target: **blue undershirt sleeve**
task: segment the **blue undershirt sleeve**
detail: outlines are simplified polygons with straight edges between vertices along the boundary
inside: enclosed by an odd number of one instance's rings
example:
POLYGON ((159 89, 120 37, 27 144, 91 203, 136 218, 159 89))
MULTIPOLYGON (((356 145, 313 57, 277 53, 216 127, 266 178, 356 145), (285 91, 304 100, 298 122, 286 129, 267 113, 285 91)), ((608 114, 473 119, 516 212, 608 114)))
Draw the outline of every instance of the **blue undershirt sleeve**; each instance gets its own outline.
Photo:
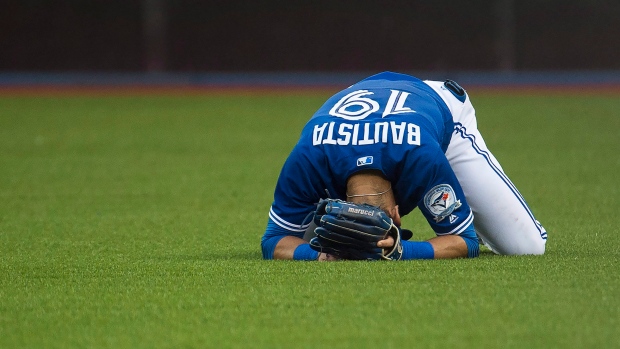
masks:
POLYGON ((273 259, 273 255, 275 248, 278 243, 283 237, 292 235, 297 237, 298 235, 279 226, 270 219, 269 219, 266 230, 261 240, 261 247, 262 251, 263 259, 273 259))
POLYGON ((261 241, 261 244, 263 259, 273 259, 273 254, 275 250, 275 248, 277 244, 284 236, 274 236, 266 238, 264 235, 261 241))
POLYGON ((468 252, 468 258, 473 258, 479 256, 479 242, 476 234, 474 229, 474 225, 472 222, 459 236, 464 239, 467 246, 468 252))

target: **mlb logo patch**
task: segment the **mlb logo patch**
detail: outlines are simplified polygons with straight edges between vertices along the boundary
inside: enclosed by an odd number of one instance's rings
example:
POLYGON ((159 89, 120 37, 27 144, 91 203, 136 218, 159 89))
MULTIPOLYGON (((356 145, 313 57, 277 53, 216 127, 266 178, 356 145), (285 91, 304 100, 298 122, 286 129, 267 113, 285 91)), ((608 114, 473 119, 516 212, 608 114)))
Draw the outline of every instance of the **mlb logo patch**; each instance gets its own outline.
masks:
POLYGON ((361 166, 373 164, 373 157, 371 156, 365 156, 367 157, 362 157, 357 159, 357 166, 361 166))

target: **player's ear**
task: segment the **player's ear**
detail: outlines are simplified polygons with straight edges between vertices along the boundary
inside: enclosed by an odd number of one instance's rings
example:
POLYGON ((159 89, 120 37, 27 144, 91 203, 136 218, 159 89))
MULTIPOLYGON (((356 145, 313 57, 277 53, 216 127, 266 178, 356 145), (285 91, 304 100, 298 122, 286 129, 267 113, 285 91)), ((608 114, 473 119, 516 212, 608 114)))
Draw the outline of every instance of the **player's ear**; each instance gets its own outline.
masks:
POLYGON ((394 224, 399 227, 401 226, 401 218, 399 213, 399 209, 398 205, 395 205, 389 212, 390 216, 393 220, 394 224))

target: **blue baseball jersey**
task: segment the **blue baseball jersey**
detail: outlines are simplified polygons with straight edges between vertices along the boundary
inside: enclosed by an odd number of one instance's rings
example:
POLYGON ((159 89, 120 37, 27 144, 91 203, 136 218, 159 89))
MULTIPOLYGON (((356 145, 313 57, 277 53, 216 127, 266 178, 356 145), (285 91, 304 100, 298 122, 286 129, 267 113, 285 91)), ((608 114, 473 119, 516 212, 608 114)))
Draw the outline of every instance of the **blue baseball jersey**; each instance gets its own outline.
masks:
POLYGON ((379 170, 390 181, 402 217, 418 207, 426 218, 437 235, 460 234, 472 224, 473 216, 459 183, 445 155, 454 127, 453 118, 446 104, 434 90, 421 80, 408 75, 389 72, 384 72, 365 79, 334 95, 325 102, 303 128, 300 138, 284 164, 276 185, 273 203, 269 213, 269 222, 265 236, 282 235, 292 235, 302 237, 308 225, 308 215, 314 211, 316 203, 322 198, 346 199, 346 182, 351 175, 362 170, 379 170))

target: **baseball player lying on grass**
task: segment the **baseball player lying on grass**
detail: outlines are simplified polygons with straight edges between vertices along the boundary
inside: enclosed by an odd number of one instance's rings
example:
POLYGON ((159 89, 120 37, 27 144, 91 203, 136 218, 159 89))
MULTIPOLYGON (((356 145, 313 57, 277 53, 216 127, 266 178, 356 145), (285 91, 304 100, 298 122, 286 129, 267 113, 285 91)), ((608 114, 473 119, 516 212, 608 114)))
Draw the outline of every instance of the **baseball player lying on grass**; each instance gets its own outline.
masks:
POLYGON ((389 260, 476 257, 479 253, 479 236, 489 249, 501 255, 544 254, 547 234, 530 210, 525 201, 486 146, 477 128, 475 112, 466 92, 453 81, 423 81, 411 76, 389 72, 384 72, 365 79, 334 95, 316 112, 303 129, 299 140, 284 164, 277 183, 266 230, 261 242, 263 259, 330 260, 342 259, 389 260), (420 209, 437 236, 427 241, 406 241, 412 236, 409 231, 400 229, 401 218, 416 208, 420 209))

